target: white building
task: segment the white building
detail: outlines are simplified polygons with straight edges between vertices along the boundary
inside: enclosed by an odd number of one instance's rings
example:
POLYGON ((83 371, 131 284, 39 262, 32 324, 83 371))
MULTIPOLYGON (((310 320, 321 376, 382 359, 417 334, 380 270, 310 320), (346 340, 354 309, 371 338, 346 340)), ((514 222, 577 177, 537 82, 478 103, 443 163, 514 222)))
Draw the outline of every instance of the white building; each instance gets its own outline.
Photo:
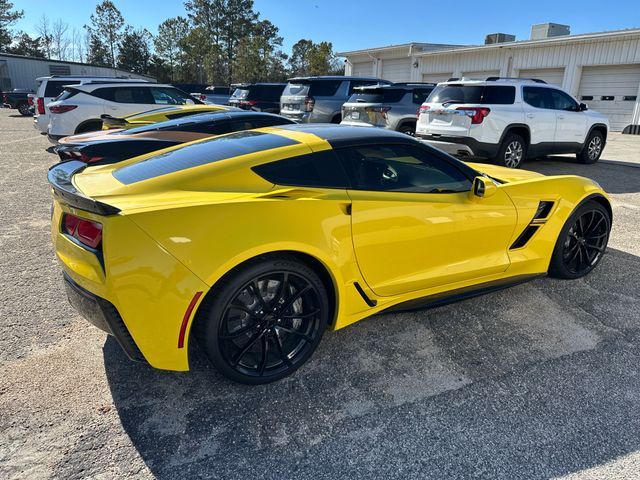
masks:
MULTIPOLYGON (((432 44, 410 44, 339 53, 346 58, 345 75, 372 75, 394 81, 413 81, 438 82, 460 77, 481 78, 492 76, 538 78, 562 87, 591 108, 609 116, 613 131, 640 133, 640 29, 633 29, 589 34, 567 35, 569 27, 553 24, 534 25, 532 33, 536 40, 515 41, 463 47, 432 44)), ((505 38, 503 34, 487 36, 487 41, 505 38)))
POLYGON ((137 74, 123 70, 106 67, 102 67, 81 63, 38 58, 4 53, 0 53, 0 86, 3 91, 19 88, 36 89, 35 79, 39 77, 54 75, 110 76, 118 76, 130 78, 137 78, 155 81, 152 77, 137 74))

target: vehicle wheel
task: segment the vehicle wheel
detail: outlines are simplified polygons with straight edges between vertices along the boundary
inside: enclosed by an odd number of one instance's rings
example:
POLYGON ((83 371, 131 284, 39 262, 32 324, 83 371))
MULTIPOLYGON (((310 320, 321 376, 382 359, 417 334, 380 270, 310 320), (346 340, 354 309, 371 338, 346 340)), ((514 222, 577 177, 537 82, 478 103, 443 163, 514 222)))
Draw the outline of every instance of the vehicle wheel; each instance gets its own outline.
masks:
POLYGON ((587 164, 592 164, 598 161, 603 151, 605 142, 603 134, 599 131, 593 131, 589 136, 581 152, 577 154, 577 158, 580 163, 587 164))
POLYGON ((515 134, 511 134, 506 137, 501 145, 495 160, 497 164, 510 168, 519 168, 526 156, 526 145, 522 137, 515 134))
POLYGON ((20 114, 24 116, 28 116, 32 114, 31 113, 29 105, 27 103, 23 103, 18 106, 18 110, 20 114))
POLYGON ((398 131, 402 133, 406 134, 410 136, 415 136, 415 124, 405 124, 400 127, 398 131))
POLYGON ((589 201, 576 210, 569 218, 565 224, 557 240, 552 256, 549 269, 549 274, 557 278, 572 279, 580 278, 590 272, 600 261, 605 251, 608 241, 611 225, 611 220, 608 212, 600 203, 593 201, 589 201))
POLYGON ((88 132, 97 131, 102 129, 102 123, 101 121, 97 121, 93 122, 93 121, 85 124, 76 129, 75 134, 87 133, 88 132))
POLYGON ((291 374, 309 359, 320 341, 329 319, 329 304, 326 290, 319 276, 307 265, 290 256, 280 255, 260 258, 241 267, 219 285, 211 299, 204 307, 202 317, 198 319, 199 330, 198 337, 212 363, 222 374, 235 381, 247 384, 262 384, 275 381, 291 374))

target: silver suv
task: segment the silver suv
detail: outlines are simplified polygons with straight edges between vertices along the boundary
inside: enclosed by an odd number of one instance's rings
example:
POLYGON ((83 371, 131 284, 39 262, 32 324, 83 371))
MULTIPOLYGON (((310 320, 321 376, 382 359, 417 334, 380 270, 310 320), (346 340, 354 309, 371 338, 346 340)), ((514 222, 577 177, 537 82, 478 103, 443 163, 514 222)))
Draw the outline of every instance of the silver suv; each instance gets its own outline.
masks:
POLYGON ((352 94, 356 87, 372 85, 392 84, 388 81, 370 77, 320 76, 313 76, 309 77, 299 77, 290 79, 280 99, 280 115, 300 123, 341 123, 341 107, 352 94))
POLYGON ((357 87, 352 95, 342 107, 342 124, 354 126, 373 126, 398 131, 413 136, 415 132, 418 109, 435 87, 434 83, 396 83, 391 85, 357 87))

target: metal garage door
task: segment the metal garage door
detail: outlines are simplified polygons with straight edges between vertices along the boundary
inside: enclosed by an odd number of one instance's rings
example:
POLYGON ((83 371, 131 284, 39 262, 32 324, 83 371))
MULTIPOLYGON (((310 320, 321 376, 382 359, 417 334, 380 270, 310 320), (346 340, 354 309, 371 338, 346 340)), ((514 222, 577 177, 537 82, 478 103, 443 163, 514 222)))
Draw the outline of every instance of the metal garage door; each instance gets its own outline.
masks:
POLYGON ((451 79, 453 75, 452 73, 426 73, 422 75, 422 82, 433 83, 438 83, 447 81, 450 77, 451 79))
POLYGON ((402 58, 400 59, 386 59, 382 60, 382 78, 394 82, 406 82, 410 81, 411 71, 411 58, 402 58))
POLYGON ((469 79, 485 79, 489 77, 497 77, 501 74, 499 70, 493 70, 489 71, 472 71, 463 73, 463 77, 469 79))
POLYGON ((561 87, 563 83, 564 73, 564 68, 550 68, 548 69, 523 69, 519 71, 518 76, 521 78, 533 78, 542 80, 549 84, 555 85, 561 87))
POLYGON ((612 131, 621 131, 628 125, 632 123, 633 114, 637 103, 640 84, 640 65, 620 65, 613 66, 583 67, 578 94, 580 101, 585 103, 591 108, 608 116, 612 131))
POLYGON ((364 76, 368 77, 372 76, 372 71, 373 65, 371 61, 366 62, 358 62, 352 64, 352 76, 364 76))

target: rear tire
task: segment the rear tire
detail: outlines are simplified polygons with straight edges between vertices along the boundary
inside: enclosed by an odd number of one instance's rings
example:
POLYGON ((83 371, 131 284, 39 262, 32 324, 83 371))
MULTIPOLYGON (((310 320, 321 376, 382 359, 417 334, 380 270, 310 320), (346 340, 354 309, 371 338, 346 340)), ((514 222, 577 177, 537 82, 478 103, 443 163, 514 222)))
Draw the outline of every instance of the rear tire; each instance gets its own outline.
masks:
POLYGON ((308 360, 318 345, 329 320, 329 301, 323 282, 312 268, 289 255, 271 255, 260 257, 241 266, 220 282, 198 313, 196 335, 212 364, 226 377, 237 382, 247 384, 263 384, 273 382, 291 374, 308 360))
POLYGON ((75 134, 88 133, 86 132, 98 131, 102 129, 102 122, 100 121, 90 121, 92 122, 88 122, 81 125, 76 129, 75 134))
POLYGON ((527 150, 527 146, 522 137, 516 134, 509 134, 503 141, 494 160, 496 164, 509 168, 519 168, 526 157, 527 150))
POLYGON ((21 103, 17 108, 19 113, 24 116, 27 116, 31 115, 30 107, 29 107, 28 103, 21 103))
POLYGON ((568 218, 559 235, 553 252, 548 272, 550 276, 566 279, 576 279, 584 276, 594 269, 601 259, 606 249, 611 227, 611 219, 607 210, 598 202, 591 200, 581 206, 568 218))
POLYGON ((579 162, 585 164, 594 164, 599 160, 605 145, 604 135, 599 131, 593 131, 587 139, 582 150, 576 155, 579 162))
POLYGON ((414 124, 404 124, 397 130, 401 133, 403 133, 413 137, 415 136, 415 131, 416 125, 414 124))

